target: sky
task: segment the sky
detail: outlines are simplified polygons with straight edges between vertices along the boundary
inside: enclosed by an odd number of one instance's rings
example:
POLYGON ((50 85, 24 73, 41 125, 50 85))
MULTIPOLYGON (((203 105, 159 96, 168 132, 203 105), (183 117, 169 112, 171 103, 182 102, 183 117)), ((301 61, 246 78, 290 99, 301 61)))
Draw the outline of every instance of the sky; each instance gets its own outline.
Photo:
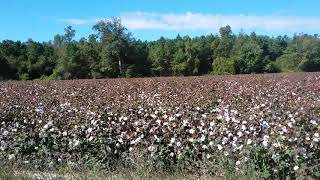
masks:
POLYGON ((302 32, 312 34, 320 33, 320 0, 209 0, 102 0, 2 0, 0 7, 0 40, 8 39, 25 41, 29 38, 38 41, 45 41, 52 40, 55 34, 63 34, 65 26, 71 25, 76 31, 76 38, 85 37, 93 33, 92 27, 97 21, 110 19, 112 17, 120 17, 124 26, 126 26, 135 38, 146 40, 155 40, 161 37, 174 38, 179 34, 193 36, 206 35, 211 33, 216 34, 221 26, 230 25, 234 33, 242 31, 249 33, 254 31, 258 34, 264 34, 272 36, 282 35, 286 34, 289 35, 302 32))

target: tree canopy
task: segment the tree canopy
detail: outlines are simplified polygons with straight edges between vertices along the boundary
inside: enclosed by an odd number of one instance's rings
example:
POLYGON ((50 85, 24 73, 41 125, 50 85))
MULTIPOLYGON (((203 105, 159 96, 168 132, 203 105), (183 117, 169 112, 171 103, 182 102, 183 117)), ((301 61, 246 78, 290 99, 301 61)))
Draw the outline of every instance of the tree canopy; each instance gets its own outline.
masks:
POLYGON ((213 34, 192 38, 188 36, 181 37, 180 35, 173 39, 161 38, 155 41, 142 41, 134 38, 127 28, 123 26, 119 17, 109 20, 97 22, 92 28, 95 33, 90 35, 86 38, 75 40, 76 31, 71 26, 65 27, 65 34, 57 34, 50 42, 36 42, 31 39, 25 42, 6 40, 0 41, 0 80, 64 79, 77 79, 129 77, 164 76, 185 76, 211 74, 240 74, 308 71, 320 71, 320 40, 318 35, 296 34, 292 37, 284 36, 271 37, 263 35, 240 33, 234 34, 230 26, 221 27, 218 34, 213 34))

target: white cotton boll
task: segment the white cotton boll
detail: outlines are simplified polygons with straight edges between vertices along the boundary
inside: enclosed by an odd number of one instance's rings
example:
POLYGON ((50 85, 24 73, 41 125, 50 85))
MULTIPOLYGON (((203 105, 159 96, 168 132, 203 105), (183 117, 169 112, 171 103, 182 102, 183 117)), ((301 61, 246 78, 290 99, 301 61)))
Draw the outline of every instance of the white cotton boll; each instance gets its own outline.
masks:
POLYGON ((8 131, 4 131, 3 134, 5 136, 6 136, 10 133, 8 131))
POLYGON ((177 142, 176 144, 178 148, 179 147, 181 146, 181 142, 177 142))
POLYGON ((238 139, 235 135, 232 139, 232 140, 236 142, 238 139))
POLYGON ((294 166, 293 170, 294 168, 294 171, 297 171, 299 168, 299 166, 294 166))
POLYGON ((248 145, 252 144, 252 140, 250 139, 247 140, 247 145, 248 145))
POLYGON ((247 129, 245 125, 241 125, 241 130, 244 131, 247 129))
POLYGON ((268 122, 264 121, 259 125, 264 129, 266 129, 270 128, 270 126, 268 122))
POLYGON ((207 159, 210 159, 211 157, 210 153, 209 155, 208 153, 206 156, 207 159))
POLYGON ((311 120, 310 123, 313 125, 317 125, 317 122, 315 120, 311 120))
POLYGON ((79 145, 80 143, 80 141, 79 140, 75 140, 74 143, 74 145, 75 147, 79 145))
POLYGON ((216 124, 213 122, 214 121, 210 122, 210 127, 212 127, 216 124))
POLYGON ((220 152, 223 148, 219 143, 217 146, 217 147, 220 152))
POLYGON ((7 148, 3 145, 1 145, 0 148, 1 151, 3 151, 7 148))
POLYGON ((230 118, 228 114, 227 115, 225 118, 226 122, 229 122, 230 120, 230 118))
POLYGON ((170 142, 171 144, 175 143, 175 138, 171 138, 170 142))
POLYGON ((224 137, 222 140, 222 143, 223 145, 227 143, 228 142, 228 138, 224 137))
POLYGON ((282 132, 287 133, 287 131, 286 127, 283 127, 282 130, 282 132))
POLYGON ((280 143, 278 141, 277 143, 273 143, 273 146, 276 148, 280 147, 280 143))
POLYGON ((200 139, 201 142, 205 141, 206 138, 205 135, 202 135, 200 139))
POLYGON ((263 141, 262 144, 265 148, 268 146, 268 141, 263 141))
POLYGON ((9 160, 11 160, 15 159, 15 154, 10 154, 8 157, 9 160))
POLYGON ((190 134, 194 134, 195 130, 191 129, 189 131, 190 134))
POLYGON ((213 146, 213 142, 211 140, 209 143, 209 146, 213 146))
POLYGON ((148 150, 152 152, 155 151, 155 147, 154 146, 150 146, 149 145, 148 150))
POLYGON ((319 142, 319 133, 315 133, 314 136, 313 141, 315 142, 319 142))
POLYGON ((180 117, 183 116, 179 113, 175 114, 176 117, 180 117))
POLYGON ((92 127, 88 128, 86 132, 89 134, 91 133, 93 129, 91 128, 92 127))
POLYGON ((236 166, 238 166, 242 163, 239 161, 238 161, 236 162, 236 166))

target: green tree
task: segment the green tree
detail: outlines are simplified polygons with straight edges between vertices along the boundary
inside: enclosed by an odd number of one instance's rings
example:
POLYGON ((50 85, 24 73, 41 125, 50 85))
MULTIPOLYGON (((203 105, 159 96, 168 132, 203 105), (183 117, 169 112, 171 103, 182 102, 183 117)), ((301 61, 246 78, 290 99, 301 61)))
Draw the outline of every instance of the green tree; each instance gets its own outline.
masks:
POLYGON ((94 69, 98 70, 99 77, 115 77, 124 76, 125 71, 123 67, 124 67, 128 58, 128 54, 129 44, 131 40, 131 34, 127 30, 121 23, 121 20, 117 18, 113 18, 112 20, 102 21, 98 22, 97 24, 93 26, 93 30, 97 31, 97 35, 100 39, 100 43, 102 44, 101 53, 100 55, 101 59, 100 63, 94 69))
POLYGON ((86 76, 86 72, 81 72, 82 66, 82 60, 80 52, 76 42, 72 41, 72 39, 75 35, 75 32, 70 25, 65 29, 65 33, 62 39, 65 39, 66 41, 61 48, 58 49, 58 55, 57 53, 58 58, 56 67, 55 68, 51 77, 55 79, 70 79, 85 78, 86 76))
POLYGON ((173 59, 174 49, 174 45, 171 41, 164 39, 166 38, 161 37, 159 40, 154 43, 150 45, 150 49, 149 54, 148 56, 151 63, 151 71, 152 75, 157 76, 167 76, 172 75, 172 69, 171 64, 173 59))
POLYGON ((69 43, 70 43, 75 36, 75 30, 71 27, 73 26, 68 26, 68 27, 64 29, 65 33, 64 37, 63 35, 63 40, 69 43))
POLYGON ((212 42, 213 52, 214 50, 213 57, 213 61, 212 65, 213 73, 218 74, 222 74, 225 70, 226 72, 224 73, 232 73, 235 71, 231 67, 234 61, 230 57, 231 53, 233 49, 235 39, 230 26, 228 25, 224 27, 221 27, 219 31, 220 33, 220 37, 219 41, 218 39, 212 42), (223 66, 227 66, 228 67, 223 67, 223 66))
POLYGON ((264 72, 263 71, 264 65, 265 65, 263 61, 263 54, 262 56, 263 51, 259 46, 259 45, 252 42, 251 44, 250 42, 246 44, 240 47, 240 48, 234 57, 235 59, 235 72, 238 74, 258 73, 264 72))
POLYGON ((281 56, 276 60, 276 64, 281 70, 286 72, 305 71, 319 71, 320 69, 320 64, 319 60, 320 54, 320 41, 318 37, 319 36, 314 36, 303 34, 299 34, 301 35, 295 35, 288 45, 282 56, 281 56))
POLYGON ((219 57, 214 60, 212 65, 214 68, 213 74, 235 74, 235 60, 231 58, 219 57))

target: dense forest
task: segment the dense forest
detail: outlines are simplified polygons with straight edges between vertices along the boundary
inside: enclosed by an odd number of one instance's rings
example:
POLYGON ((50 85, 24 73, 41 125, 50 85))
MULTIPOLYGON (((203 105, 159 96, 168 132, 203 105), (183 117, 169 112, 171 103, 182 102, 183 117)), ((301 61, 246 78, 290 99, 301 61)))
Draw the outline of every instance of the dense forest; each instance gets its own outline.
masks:
POLYGON ((133 38, 131 33, 121 24, 121 20, 115 17, 111 20, 98 22, 92 28, 95 33, 79 40, 74 40, 76 31, 70 26, 66 27, 63 35, 57 34, 52 42, 36 42, 30 39, 25 42, 6 40, 0 41, 0 80, 21 80, 44 79, 81 79, 127 77, 166 76, 217 74, 240 74, 309 71, 320 71, 320 39, 318 35, 296 34, 292 37, 284 36, 271 37, 263 35, 258 35, 253 32, 249 35, 242 32, 233 34, 230 26, 221 27, 218 34, 191 38, 187 36, 182 37, 178 35, 175 39, 167 39, 162 37, 155 41, 143 41, 133 38))

